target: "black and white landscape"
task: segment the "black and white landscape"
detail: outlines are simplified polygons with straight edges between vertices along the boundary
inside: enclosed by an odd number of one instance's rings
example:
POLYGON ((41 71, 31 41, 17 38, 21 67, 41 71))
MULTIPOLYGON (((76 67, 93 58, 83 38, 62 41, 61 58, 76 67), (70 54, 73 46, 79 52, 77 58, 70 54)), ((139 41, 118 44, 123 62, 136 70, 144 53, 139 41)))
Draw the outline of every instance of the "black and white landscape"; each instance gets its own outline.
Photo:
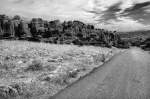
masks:
POLYGON ((150 20, 150 0, 0 0, 0 99, 150 99, 150 20))

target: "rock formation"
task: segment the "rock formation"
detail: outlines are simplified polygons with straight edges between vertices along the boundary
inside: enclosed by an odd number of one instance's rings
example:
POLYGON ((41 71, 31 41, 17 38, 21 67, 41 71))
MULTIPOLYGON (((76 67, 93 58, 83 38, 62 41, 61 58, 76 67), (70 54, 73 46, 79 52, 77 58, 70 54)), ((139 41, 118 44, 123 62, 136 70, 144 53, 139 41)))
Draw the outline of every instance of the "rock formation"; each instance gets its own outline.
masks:
POLYGON ((121 40, 118 34, 114 32, 110 31, 107 31, 103 29, 98 29, 94 27, 94 26, 90 24, 86 24, 82 22, 78 21, 67 21, 61 22, 58 20, 50 21, 46 21, 40 18, 33 18, 30 22, 24 21, 22 20, 20 16, 14 16, 12 19, 5 15, 0 15, 0 36, 3 38, 16 38, 21 39, 32 38, 32 40, 47 42, 54 43, 58 43, 63 44, 63 43, 67 44, 71 44, 88 45, 102 46, 109 47, 113 46, 117 47, 119 43, 121 40))

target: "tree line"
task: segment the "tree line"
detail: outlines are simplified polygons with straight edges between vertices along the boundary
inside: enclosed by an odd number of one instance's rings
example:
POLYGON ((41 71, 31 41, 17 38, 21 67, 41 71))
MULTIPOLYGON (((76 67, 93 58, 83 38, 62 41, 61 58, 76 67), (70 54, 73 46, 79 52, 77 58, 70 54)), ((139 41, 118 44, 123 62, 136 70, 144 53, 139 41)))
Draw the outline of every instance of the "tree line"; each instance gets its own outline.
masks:
POLYGON ((49 43, 62 44, 66 44, 85 45, 92 45, 97 46, 112 47, 112 46, 119 47, 124 47, 124 48, 128 47, 128 44, 126 42, 122 41, 120 37, 116 32, 117 31, 110 31, 102 29, 95 28, 94 26, 90 24, 86 24, 80 21, 75 20, 73 21, 68 21, 60 22, 60 20, 56 20, 50 21, 44 20, 41 18, 32 18, 32 20, 28 21, 22 20, 20 16, 17 15, 11 18, 5 15, 0 15, 0 39, 10 39, 27 40, 43 42, 49 43))

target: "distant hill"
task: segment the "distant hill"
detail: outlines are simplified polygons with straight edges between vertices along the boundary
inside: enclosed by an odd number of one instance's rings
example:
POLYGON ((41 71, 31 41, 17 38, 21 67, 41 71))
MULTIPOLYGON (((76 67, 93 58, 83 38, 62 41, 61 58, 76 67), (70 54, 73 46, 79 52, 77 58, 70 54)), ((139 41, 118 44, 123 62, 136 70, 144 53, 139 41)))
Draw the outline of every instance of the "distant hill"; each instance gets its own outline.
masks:
POLYGON ((131 38, 138 38, 136 37, 145 38, 143 39, 148 38, 150 37, 150 30, 146 30, 148 31, 139 31, 125 32, 118 32, 118 34, 119 34, 121 38, 125 39, 126 38, 130 39, 131 38))
POLYGON ((120 35, 121 40, 125 41, 130 43, 131 46, 135 46, 140 47, 145 50, 150 50, 150 30, 146 30, 148 31, 140 31, 126 32, 118 32, 119 37, 120 35))

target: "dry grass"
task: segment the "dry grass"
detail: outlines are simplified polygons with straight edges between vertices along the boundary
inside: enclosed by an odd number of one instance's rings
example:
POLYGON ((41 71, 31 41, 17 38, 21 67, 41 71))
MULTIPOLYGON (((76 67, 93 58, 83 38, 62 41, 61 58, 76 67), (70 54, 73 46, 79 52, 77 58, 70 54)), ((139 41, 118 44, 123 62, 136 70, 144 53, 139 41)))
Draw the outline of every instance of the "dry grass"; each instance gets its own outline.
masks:
POLYGON ((80 47, 72 45, 56 45, 54 44, 36 43, 24 41, 1 41, 0 44, 0 78, 1 76, 0 85, 0 97, 4 95, 6 97, 12 96, 11 95, 11 93, 6 93, 7 91, 10 92, 9 91, 13 93, 22 99, 43 99, 58 92, 60 90, 64 88, 68 85, 77 80, 91 71, 96 67, 97 67, 103 64, 106 60, 110 59, 113 55, 121 51, 120 50, 115 48, 110 49, 100 47, 86 46, 80 47), (3 89, 8 89, 2 93, 3 89), (11 87, 15 85, 14 84, 14 82, 16 87, 11 87))

